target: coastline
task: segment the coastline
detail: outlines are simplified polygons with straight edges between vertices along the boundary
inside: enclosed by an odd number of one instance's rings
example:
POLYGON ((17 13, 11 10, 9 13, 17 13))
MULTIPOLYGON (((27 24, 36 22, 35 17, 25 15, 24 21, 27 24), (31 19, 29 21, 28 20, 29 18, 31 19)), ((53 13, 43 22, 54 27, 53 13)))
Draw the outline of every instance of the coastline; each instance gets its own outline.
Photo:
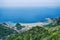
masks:
MULTIPOLYGON (((50 24, 47 22, 37 22, 33 23, 18 23, 22 25, 20 26, 40 26, 50 24)), ((4 22, 9 25, 14 26, 17 24, 13 22, 8 21, 10 22, 4 22)))
POLYGON ((48 23, 41 22, 37 22, 35 23, 19 23, 23 26, 38 26, 47 25, 48 23))

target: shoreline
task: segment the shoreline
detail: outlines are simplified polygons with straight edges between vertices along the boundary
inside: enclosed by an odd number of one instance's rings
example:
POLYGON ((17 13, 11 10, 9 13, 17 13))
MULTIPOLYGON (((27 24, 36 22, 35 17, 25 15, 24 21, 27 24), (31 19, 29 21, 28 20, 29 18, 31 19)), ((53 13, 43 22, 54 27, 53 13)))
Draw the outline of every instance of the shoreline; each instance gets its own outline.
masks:
MULTIPOLYGON (((50 24, 47 22, 37 22, 35 23, 18 23, 21 24, 23 26, 40 26, 50 24)), ((14 26, 16 25, 16 23, 10 22, 4 22, 7 24, 14 26)))

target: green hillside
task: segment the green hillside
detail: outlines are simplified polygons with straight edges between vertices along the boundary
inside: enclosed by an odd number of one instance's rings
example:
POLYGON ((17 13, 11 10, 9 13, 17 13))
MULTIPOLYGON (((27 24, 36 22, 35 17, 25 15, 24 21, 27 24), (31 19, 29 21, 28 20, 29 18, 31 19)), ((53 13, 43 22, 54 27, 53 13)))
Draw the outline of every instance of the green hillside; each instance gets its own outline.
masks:
POLYGON ((5 40, 60 40, 60 25, 58 26, 49 28, 45 27, 46 28, 42 27, 38 27, 38 26, 31 29, 23 33, 17 34, 13 34, 6 38, 5 40))
MULTIPOLYGON (((16 33, 18 33, 14 30, 6 27, 2 24, 0 24, 0 38, 3 38, 11 34, 16 33)), ((4 24, 5 24, 5 23, 4 22, 4 24)), ((7 25, 7 24, 6 23, 6 25, 7 25)))

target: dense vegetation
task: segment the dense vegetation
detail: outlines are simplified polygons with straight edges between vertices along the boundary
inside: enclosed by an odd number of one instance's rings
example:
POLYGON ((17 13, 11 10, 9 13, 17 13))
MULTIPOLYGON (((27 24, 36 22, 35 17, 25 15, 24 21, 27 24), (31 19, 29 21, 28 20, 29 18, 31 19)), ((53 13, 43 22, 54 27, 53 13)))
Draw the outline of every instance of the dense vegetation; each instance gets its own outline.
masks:
POLYGON ((5 23, 1 24, 0 25, 0 38, 3 38, 11 34, 16 33, 18 33, 12 29, 6 27, 2 24, 8 25, 5 23))
POLYGON ((6 38, 5 40, 60 40, 60 25, 53 27, 46 28, 48 27, 39 27, 37 26, 23 33, 17 34, 13 34, 6 38))

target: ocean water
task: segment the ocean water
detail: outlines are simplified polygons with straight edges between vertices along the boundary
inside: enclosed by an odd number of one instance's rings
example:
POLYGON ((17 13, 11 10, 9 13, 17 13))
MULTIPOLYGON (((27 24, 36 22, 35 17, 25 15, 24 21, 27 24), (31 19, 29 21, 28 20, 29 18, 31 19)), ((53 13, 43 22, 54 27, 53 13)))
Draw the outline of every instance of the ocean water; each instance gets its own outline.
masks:
POLYGON ((36 22, 45 21, 45 18, 52 18, 59 17, 60 15, 60 7, 53 8, 49 8, 45 7, 47 8, 43 7, 42 8, 40 7, 36 8, 0 8, 0 22, 9 22, 7 21, 11 22, 9 21, 13 22, 17 23, 15 22, 26 23, 32 23, 36 22))

